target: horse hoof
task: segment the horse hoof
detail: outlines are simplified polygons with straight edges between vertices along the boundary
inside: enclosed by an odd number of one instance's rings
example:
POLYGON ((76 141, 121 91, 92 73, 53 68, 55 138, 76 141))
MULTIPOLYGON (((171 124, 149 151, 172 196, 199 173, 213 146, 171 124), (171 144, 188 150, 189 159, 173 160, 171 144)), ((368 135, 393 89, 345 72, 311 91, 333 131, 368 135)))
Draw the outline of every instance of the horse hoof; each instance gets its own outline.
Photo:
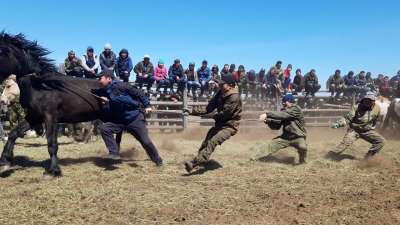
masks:
POLYGON ((61 173, 57 173, 55 174, 48 172, 44 172, 42 178, 45 180, 51 180, 53 179, 61 176, 61 173))
POLYGON ((11 165, 6 164, 8 165, 3 165, 0 169, 0 173, 3 173, 9 171, 11 169, 11 165))

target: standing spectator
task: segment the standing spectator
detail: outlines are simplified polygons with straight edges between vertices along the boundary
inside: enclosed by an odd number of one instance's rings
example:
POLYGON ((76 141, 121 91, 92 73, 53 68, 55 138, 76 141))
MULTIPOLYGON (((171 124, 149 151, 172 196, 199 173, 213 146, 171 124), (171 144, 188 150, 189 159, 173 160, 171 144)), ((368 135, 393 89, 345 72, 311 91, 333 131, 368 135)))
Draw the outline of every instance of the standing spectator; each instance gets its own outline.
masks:
POLYGON ((115 66, 115 72, 118 77, 124 82, 129 82, 129 80, 130 74, 133 68, 133 66, 131 58, 129 57, 129 53, 127 49, 123 49, 119 52, 119 56, 117 59, 115 66))
POLYGON ((225 64, 222 70, 221 71, 221 77, 229 73, 229 64, 225 64))
POLYGON ((333 75, 331 75, 328 80, 326 85, 328 90, 330 91, 332 97, 338 98, 343 91, 344 85, 343 79, 341 77, 341 72, 338 68, 333 75), (336 96, 335 94, 336 92, 336 96))
POLYGON ((156 83, 156 91, 158 92, 160 88, 164 88, 164 93, 168 92, 167 91, 167 89, 170 85, 170 83, 168 77, 168 72, 165 66, 164 65, 164 61, 161 59, 159 59, 158 64, 154 71, 154 76, 156 83))
POLYGON ((144 83, 147 87, 147 90, 149 93, 154 82, 154 69, 153 65, 150 61, 150 56, 146 54, 143 58, 143 61, 140 62, 136 64, 135 68, 134 66, 134 71, 136 74, 136 83, 140 86, 138 87, 142 88, 144 83))
POLYGON ((102 70, 102 71, 107 70, 114 71, 114 69, 116 62, 116 54, 112 51, 112 47, 111 44, 107 43, 104 47, 104 51, 101 53, 100 58, 100 66, 102 70))
POLYGON ((83 77, 83 72, 82 61, 78 58, 76 58, 75 54, 76 53, 72 50, 68 52, 68 56, 65 60, 64 64, 66 75, 70 76, 79 77, 83 77))
POLYGON ((295 92, 295 94, 300 93, 302 92, 304 84, 303 83, 303 78, 302 74, 301 69, 297 69, 296 72, 295 76, 293 80, 293 88, 295 92))
POLYGON ((197 76, 198 74, 199 81, 201 88, 200 96, 202 97, 205 91, 209 90, 209 83, 212 77, 211 76, 211 72, 209 68, 207 67, 208 63, 206 60, 203 60, 202 65, 197 71, 197 76))
POLYGON ((192 95, 194 100, 197 100, 197 89, 200 88, 200 84, 198 80, 199 80, 197 72, 195 69, 195 64, 196 63, 192 62, 190 64, 189 62, 189 67, 185 72, 185 74, 187 78, 187 85, 188 91, 192 91, 192 95))
POLYGON ((174 83, 177 83, 178 87, 177 91, 178 93, 178 94, 182 95, 187 83, 184 73, 184 70, 181 64, 179 59, 175 59, 174 62, 174 64, 170 66, 168 73, 170 81, 170 87, 172 91, 174 83))
POLYGON ((100 65, 98 56, 95 53, 94 55, 94 51, 93 47, 88 46, 86 55, 83 55, 81 59, 82 61, 82 65, 84 69, 84 74, 86 78, 88 78, 92 79, 97 78, 96 74, 98 73, 98 69, 100 65))
POLYGON ((321 86, 318 81, 318 77, 317 77, 315 69, 311 69, 311 71, 305 75, 305 88, 306 96, 312 95, 310 96, 314 97, 316 92, 318 92, 321 87, 321 86))

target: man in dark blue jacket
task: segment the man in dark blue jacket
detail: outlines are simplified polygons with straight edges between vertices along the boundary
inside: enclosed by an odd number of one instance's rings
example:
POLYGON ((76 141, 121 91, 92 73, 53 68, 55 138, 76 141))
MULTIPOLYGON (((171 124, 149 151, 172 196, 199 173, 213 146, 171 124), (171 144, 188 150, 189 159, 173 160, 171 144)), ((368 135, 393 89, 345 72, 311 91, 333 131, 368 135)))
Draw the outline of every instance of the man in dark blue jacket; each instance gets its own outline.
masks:
POLYGON ((116 160, 120 159, 119 152, 119 148, 114 138, 114 134, 118 134, 125 130, 134 136, 141 144, 146 151, 151 160, 158 166, 162 166, 162 160, 156 148, 148 136, 148 131, 146 127, 144 113, 149 113, 152 111, 149 100, 144 94, 142 90, 136 88, 128 83, 115 81, 112 71, 104 71, 100 74, 99 83, 102 88, 99 91, 104 108, 105 116, 107 121, 100 128, 103 139, 109 151, 108 158, 116 160))
POLYGON ((177 91, 179 95, 183 94, 183 92, 186 86, 187 82, 187 80, 184 73, 184 70, 181 64, 179 59, 175 59, 174 62, 174 64, 170 66, 168 73, 169 78, 171 87, 170 88, 171 92, 173 89, 173 84, 176 83, 177 83, 178 87, 177 91))
POLYGON ((208 63, 207 60, 203 60, 202 65, 197 71, 198 79, 199 77, 199 82, 201 87, 201 91, 200 96, 204 96, 203 95, 206 90, 209 90, 209 85, 208 85, 212 77, 211 76, 211 71, 208 66, 207 68, 208 63))

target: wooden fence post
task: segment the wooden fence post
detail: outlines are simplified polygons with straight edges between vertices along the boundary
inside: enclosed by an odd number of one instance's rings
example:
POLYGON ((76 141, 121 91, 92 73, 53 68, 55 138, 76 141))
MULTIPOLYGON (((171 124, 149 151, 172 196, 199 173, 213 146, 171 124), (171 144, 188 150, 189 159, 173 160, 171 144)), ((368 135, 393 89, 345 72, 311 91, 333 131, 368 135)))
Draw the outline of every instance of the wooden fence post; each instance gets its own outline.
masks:
POLYGON ((185 88, 183 92, 183 105, 182 111, 183 127, 184 131, 187 128, 188 124, 188 120, 187 116, 188 117, 187 113, 185 113, 185 112, 188 107, 188 101, 187 88, 185 88))

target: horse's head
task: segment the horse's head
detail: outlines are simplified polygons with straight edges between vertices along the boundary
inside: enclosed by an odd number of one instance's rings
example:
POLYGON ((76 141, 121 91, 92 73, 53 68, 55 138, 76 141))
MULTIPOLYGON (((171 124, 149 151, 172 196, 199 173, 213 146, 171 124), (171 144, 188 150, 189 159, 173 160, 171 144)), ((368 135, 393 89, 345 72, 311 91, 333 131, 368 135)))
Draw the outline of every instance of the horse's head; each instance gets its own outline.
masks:
POLYGON ((50 53, 46 49, 37 44, 37 42, 33 41, 27 40, 23 34, 11 35, 4 32, 0 32, 0 83, 11 74, 16 74, 18 78, 28 74, 35 73, 41 73, 52 72, 56 71, 56 70, 51 60, 45 57, 50 53))
POLYGON ((17 74, 20 67, 19 62, 16 55, 14 55, 13 50, 12 48, 4 44, 0 43, 0 82, 2 82, 11 74, 17 74))

